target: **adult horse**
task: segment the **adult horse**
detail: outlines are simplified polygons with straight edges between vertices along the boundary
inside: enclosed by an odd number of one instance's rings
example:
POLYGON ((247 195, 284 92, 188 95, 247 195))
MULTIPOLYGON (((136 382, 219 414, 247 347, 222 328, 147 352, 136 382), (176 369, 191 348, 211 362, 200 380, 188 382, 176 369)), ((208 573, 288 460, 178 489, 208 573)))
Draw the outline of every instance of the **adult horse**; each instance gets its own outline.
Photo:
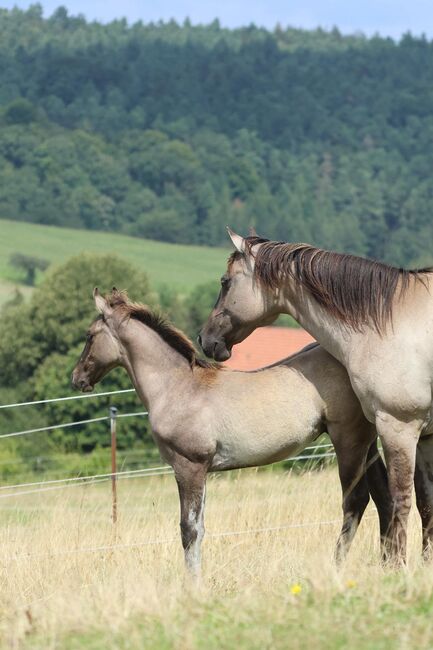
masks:
POLYGON ((432 402, 433 364, 433 270, 408 271, 359 257, 326 251, 304 244, 274 242, 254 236, 245 238, 228 231, 236 250, 229 260, 228 268, 221 281, 222 287, 216 305, 202 331, 199 339, 206 355, 225 361, 230 355, 232 346, 246 338, 255 328, 272 322, 281 312, 290 314, 346 367, 353 387, 368 420, 375 425, 382 442, 388 469, 389 485, 393 501, 393 518, 390 532, 393 556, 398 563, 406 559, 407 527, 414 476, 418 508, 422 519, 424 557, 429 555, 433 539, 433 441, 432 402))
POLYGON ((145 306, 129 302, 124 294, 116 291, 104 299, 96 289, 94 295, 96 306, 101 315, 91 324, 84 349, 72 375, 73 385, 83 391, 89 391, 114 367, 121 366, 126 369, 139 396, 148 409, 152 432, 163 458, 173 467, 179 491, 181 516, 181 533, 187 567, 194 575, 199 572, 201 543, 204 532, 203 520, 207 472, 268 464, 297 453, 324 431, 328 431, 336 450, 343 493, 343 525, 337 545, 337 556, 341 559, 347 551, 369 499, 369 488, 365 475, 366 456, 370 453, 371 461, 368 471, 371 492, 378 508, 382 538, 386 533, 391 517, 390 499, 386 495, 386 472, 377 459, 375 428, 366 421, 343 367, 320 346, 314 345, 286 360, 258 372, 235 372, 198 359, 191 343, 182 333, 161 319, 145 306))

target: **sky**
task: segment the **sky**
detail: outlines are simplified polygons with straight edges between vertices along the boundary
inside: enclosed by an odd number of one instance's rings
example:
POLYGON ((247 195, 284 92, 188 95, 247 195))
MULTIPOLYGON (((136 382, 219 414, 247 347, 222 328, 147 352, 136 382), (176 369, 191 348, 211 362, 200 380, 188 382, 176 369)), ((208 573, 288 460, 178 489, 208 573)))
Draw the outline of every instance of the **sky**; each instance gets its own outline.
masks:
MULTIPOLYGON (((409 30, 416 35, 424 34, 433 39, 433 0, 253 0, 156 0, 121 0, 41 0, 45 15, 49 17, 59 5, 64 5, 72 16, 81 13, 88 19, 94 19, 106 22, 118 18, 126 17, 129 22, 140 20, 144 22, 174 19, 181 23, 188 16, 193 24, 210 22, 217 17, 223 26, 236 27, 252 23, 272 29, 276 24, 311 29, 316 27, 331 28, 335 25, 344 33, 362 32, 368 35, 376 33, 397 38, 409 30)), ((26 9, 32 2, 20 0, 10 1, 0 0, 0 7, 11 8, 15 6, 26 9)))

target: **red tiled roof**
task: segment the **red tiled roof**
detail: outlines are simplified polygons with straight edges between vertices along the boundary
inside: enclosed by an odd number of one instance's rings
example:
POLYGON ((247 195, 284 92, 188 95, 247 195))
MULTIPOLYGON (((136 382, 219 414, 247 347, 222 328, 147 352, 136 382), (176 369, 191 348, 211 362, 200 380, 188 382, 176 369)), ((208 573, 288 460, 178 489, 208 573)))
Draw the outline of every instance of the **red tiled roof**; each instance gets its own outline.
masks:
POLYGON ((307 332, 301 328, 269 327, 257 328, 246 340, 239 344, 233 347, 232 356, 224 365, 230 368, 238 370, 254 370, 273 363, 291 355, 310 343, 314 341, 313 337, 307 332))

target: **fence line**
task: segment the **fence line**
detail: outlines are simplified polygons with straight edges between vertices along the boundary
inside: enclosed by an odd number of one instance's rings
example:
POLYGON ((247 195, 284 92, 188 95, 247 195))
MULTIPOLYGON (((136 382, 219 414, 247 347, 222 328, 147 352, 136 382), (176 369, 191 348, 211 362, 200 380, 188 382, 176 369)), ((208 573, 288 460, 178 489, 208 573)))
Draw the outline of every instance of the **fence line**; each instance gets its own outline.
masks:
MULTIPOLYGON (((20 487, 25 487, 41 485, 57 484, 69 482, 84 481, 90 481, 91 479, 102 478, 106 477, 111 478, 114 473, 105 473, 101 474, 74 477, 33 482, 11 485, 6 485, 0 486, 0 491, 14 489, 20 487)), ((164 466, 145 468, 133 470, 127 470, 115 473, 118 476, 125 474, 130 474, 142 472, 146 472, 146 473, 154 471, 170 469, 170 465, 164 465, 164 466)))
MULTIPOLYGON (((114 473, 89 475, 84 477, 80 476, 67 477, 56 479, 43 480, 35 482, 20 483, 0 486, 0 492, 13 489, 39 485, 43 486, 56 483, 66 483, 80 481, 84 483, 87 479, 90 484, 92 478, 93 479, 104 476, 111 477, 114 475, 121 480, 123 474, 137 473, 144 477, 148 475, 152 476, 173 473, 169 465, 158 467, 150 466, 137 469, 124 470, 114 473)), ((303 455, 291 457, 279 462, 290 462, 294 463, 298 460, 317 460, 335 457, 335 453, 303 455)), ((120 458, 120 467, 124 467, 125 464, 132 465, 142 464, 142 459, 136 459, 120 458)), ((51 457, 33 457, 26 459, 27 461, 48 460, 55 458, 63 458, 65 455, 58 455, 51 457)), ((0 465, 5 464, 12 465, 26 463, 24 459, 0 461, 0 465)), ((24 471, 14 473, 15 478, 22 476, 27 478, 30 470, 26 472, 24 471)), ((332 447, 332 444, 306 448, 305 451, 319 449, 323 447, 332 447)), ((48 468, 39 473, 45 475, 51 470, 48 468)), ((107 448, 106 452, 110 452, 110 448, 107 448)), ((133 455, 133 452, 125 452, 133 455)), ((135 450, 142 454, 139 450, 135 450)))
MULTIPOLYGON (((120 463, 138 463, 142 460, 155 460, 153 456, 149 457, 149 453, 144 449, 131 449, 122 449, 117 451, 120 456, 120 463), (147 454, 147 458, 142 459, 136 457, 141 456, 147 454)), ((14 465, 34 462, 35 463, 39 462, 42 463, 49 461, 53 461, 65 458, 65 454, 53 454, 49 456, 30 456, 19 458, 0 460, 0 465, 14 465)), ((314 451, 321 449, 334 447, 332 443, 327 443, 322 445, 312 446, 304 448, 303 452, 310 451, 314 451)), ((106 453, 108 456, 110 453, 110 447, 106 447, 98 450, 98 454, 106 453)), ((78 455, 77 451, 68 455, 78 455)), ((141 415, 139 412, 133 415, 141 415)), ((293 460, 293 456, 291 458, 285 460, 293 460)), ((118 415, 117 417, 123 417, 118 415)))
MULTIPOLYGON (((62 551, 49 552, 38 554, 31 553, 5 557, 5 561, 10 562, 23 559, 27 559, 50 558, 58 556, 73 555, 81 553, 90 553, 142 547, 153 545, 160 545, 179 542, 179 536, 176 537, 148 540, 140 542, 135 542, 120 544, 104 545, 71 549, 67 549, 62 551)), ((306 522, 240 530, 223 531, 206 533, 206 538, 220 538, 281 531, 281 530, 296 529, 307 527, 333 525, 342 523, 342 518, 336 519, 306 522)), ((374 514, 363 518, 363 520, 373 518, 374 514)))
POLYGON ((14 437, 19 436, 35 433, 48 431, 76 426, 83 424, 87 424, 91 423, 98 422, 110 419, 109 416, 101 416, 101 417, 78 421, 70 423, 64 423, 59 425, 55 425, 43 427, 5 434, 1 434, 0 438, 14 437))
MULTIPOLYGON (((4 459, 0 459, 0 465, 12 465, 25 463, 40 462, 40 463, 62 459, 74 456, 79 456, 79 452, 72 452, 68 454, 66 453, 61 454, 57 453, 47 456, 37 455, 39 456, 29 456, 4 459)), ((121 461, 140 462, 141 459, 135 459, 135 457, 145 454, 152 459, 155 459, 146 450, 131 448, 133 449, 121 449, 118 453, 122 455, 121 461), (131 460, 129 460, 129 456, 131 456, 131 460)), ((98 455, 101 453, 110 453, 110 447, 106 447, 98 450, 98 455)), ((83 456, 80 456, 79 460, 83 460, 83 456)), ((148 460, 147 457, 141 460, 148 460)), ((88 456, 84 456, 85 461, 88 456)), ((89 454, 89 459, 92 459, 89 454)))
MULTIPOLYGON (((89 419, 66 423, 59 424, 43 427, 16 432, 4 434, 0 434, 0 438, 14 437, 19 436, 26 435, 34 433, 42 432, 71 427, 92 423, 109 420, 111 416, 101 416, 101 417, 89 419)), ((123 414, 118 415, 117 417, 127 417, 148 415, 148 411, 141 411, 143 412, 138 412, 123 414)))
MULTIPOLYGON (((100 475, 104 478, 98 478, 96 479, 90 478, 86 481, 78 481, 65 483, 65 479, 62 479, 62 484, 49 485, 46 487, 42 486, 36 489, 26 490, 21 490, 12 493, 0 494, 0 499, 10 498, 20 496, 32 494, 39 494, 45 492, 56 490, 82 486, 92 486, 98 483, 110 481, 114 475, 110 473, 106 475, 100 475)), ((166 469, 161 469, 154 472, 146 471, 146 469, 140 470, 133 470, 130 472, 121 473, 116 475, 119 480, 135 478, 142 478, 152 476, 159 476, 173 473, 173 471, 168 465, 166 469)), ((73 477, 74 480, 80 477, 73 477)), ((14 487, 20 487, 18 485, 14 487)))
POLYGON ((103 478, 85 483, 78 483, 62 485, 57 485, 44 488, 42 487, 38 489, 30 490, 23 490, 16 492, 8 494, 1 494, 0 499, 16 497, 17 496, 22 496, 32 494, 38 494, 49 491, 74 487, 86 485, 94 485, 98 483, 105 482, 110 479, 103 478))
MULTIPOLYGON (((171 466, 166 465, 156 467, 144 468, 133 470, 126 470, 121 472, 90 475, 82 477, 74 477, 10 485, 0 486, 0 491, 29 487, 38 489, 25 490, 21 489, 17 492, 0 494, 0 499, 32 494, 37 494, 58 489, 63 489, 77 486, 90 485, 111 480, 115 476, 118 480, 133 478, 141 478, 164 475, 173 473, 171 466)), ((286 462, 295 462, 298 460, 311 459, 318 460, 335 456, 335 454, 324 454, 316 455, 297 456, 286 459, 286 462)))
POLYGON ((299 460, 316 459, 332 457, 335 457, 335 453, 330 453, 320 454, 302 455, 296 456, 285 459, 279 462, 282 462, 295 461, 299 460))
POLYGON ((332 447, 334 446, 333 443, 327 443, 323 444, 309 447, 305 447, 303 451, 314 450, 319 449, 332 447))
POLYGON ((135 416, 144 416, 149 415, 148 411, 141 411, 143 412, 138 412, 122 414, 117 414, 116 417, 119 418, 123 418, 135 416))
POLYGON ((60 402, 72 400, 94 398, 98 397, 122 394, 128 393, 135 392, 135 389, 124 389, 120 390, 103 392, 91 393, 79 395, 69 396, 57 398, 51 398, 42 400, 22 402, 20 403, 13 403, 2 405, 0 405, 0 409, 19 407, 24 406, 39 405, 43 404, 60 402))
MULTIPOLYGON (((4 459, 0 459, 0 467, 3 465, 18 465, 36 463, 45 463, 62 459, 69 456, 78 456, 78 451, 70 454, 53 454, 49 456, 31 456, 16 458, 4 459)), ((157 460, 154 456, 149 455, 147 451, 143 449, 123 449, 118 451, 120 465, 127 463, 134 464, 149 460, 157 460), (145 455, 145 459, 139 457, 145 455)), ((318 449, 333 447, 332 443, 320 445, 314 447, 307 447, 302 451, 315 451, 318 449)), ((110 454, 110 447, 98 449, 98 460, 103 460, 99 455, 105 453, 108 455, 110 454)), ((48 468, 43 470, 37 469, 41 473, 51 471, 55 471, 56 468, 48 468)), ((27 471, 18 472, 18 476, 28 474, 28 471, 35 471, 31 468, 27 471)), ((290 459, 285 461, 292 460, 299 457, 291 457, 290 459)), ((87 461, 87 456, 83 458, 87 461)), ((90 456, 88 460, 92 460, 90 456)), ((316 454, 314 458, 318 457, 316 454)))

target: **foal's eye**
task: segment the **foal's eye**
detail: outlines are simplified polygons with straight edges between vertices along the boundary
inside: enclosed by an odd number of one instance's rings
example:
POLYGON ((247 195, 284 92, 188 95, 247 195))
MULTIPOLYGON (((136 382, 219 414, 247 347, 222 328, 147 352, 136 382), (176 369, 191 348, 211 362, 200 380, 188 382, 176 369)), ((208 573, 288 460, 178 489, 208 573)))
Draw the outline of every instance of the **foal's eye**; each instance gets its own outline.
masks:
POLYGON ((229 278, 225 276, 224 275, 221 279, 221 284, 223 287, 227 287, 229 283, 229 278))

